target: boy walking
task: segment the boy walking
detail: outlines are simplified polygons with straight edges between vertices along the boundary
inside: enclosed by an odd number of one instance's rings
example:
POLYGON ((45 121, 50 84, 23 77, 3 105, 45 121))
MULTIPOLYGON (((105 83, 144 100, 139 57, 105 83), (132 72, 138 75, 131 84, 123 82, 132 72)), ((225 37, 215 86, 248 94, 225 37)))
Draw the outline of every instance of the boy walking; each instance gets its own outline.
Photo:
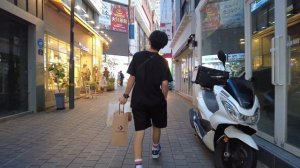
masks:
POLYGON ((134 147, 134 156, 136 168, 142 168, 142 146, 145 130, 146 129, 152 126, 153 132, 152 138, 153 142, 152 151, 152 158, 156 159, 159 158, 161 150, 160 142, 161 128, 167 127, 167 106, 168 82, 173 80, 166 60, 158 54, 159 50, 166 46, 168 42, 168 36, 164 32, 155 30, 149 37, 150 47, 147 51, 143 51, 135 53, 127 71, 130 75, 125 92, 119 99, 119 101, 122 105, 126 103, 130 93, 133 87, 131 102, 132 111, 134 119, 135 128, 134 147))

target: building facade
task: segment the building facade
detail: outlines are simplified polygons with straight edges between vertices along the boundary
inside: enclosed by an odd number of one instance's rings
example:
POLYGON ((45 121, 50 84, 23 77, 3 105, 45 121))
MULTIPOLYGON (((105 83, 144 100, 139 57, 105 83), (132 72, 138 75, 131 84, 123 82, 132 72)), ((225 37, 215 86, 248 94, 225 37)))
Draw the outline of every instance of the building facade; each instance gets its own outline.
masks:
POLYGON ((131 31, 131 36, 129 36, 129 44, 130 52, 132 55, 137 52, 145 50, 148 46, 149 42, 148 43, 148 38, 151 32, 157 28, 157 22, 153 19, 157 18, 154 10, 153 11, 154 5, 153 7, 154 3, 152 3, 148 0, 132 0, 131 3, 131 7, 133 15, 132 19, 130 22, 131 31))
MULTIPOLYGON (((56 83, 46 69, 53 63, 61 63, 64 65, 68 81, 68 75, 70 51, 70 14, 69 0, 38 0, 34 1, 24 0, 4 0, 0 2, 0 16, 2 23, 0 37, 1 46, 0 51, 0 118, 26 112, 32 112, 41 111, 48 107, 54 106, 54 94, 56 91, 56 83)), ((75 0, 76 5, 75 18, 76 22, 74 30, 75 34, 75 50, 74 54, 75 64, 75 95, 79 96, 85 81, 92 82, 99 82, 103 48, 107 48, 109 40, 101 36, 97 30, 97 23, 96 18, 99 18, 99 11, 100 7, 91 0, 75 0)), ((67 88, 63 90, 67 93, 67 88)))
POLYGON ((189 43, 192 38, 195 38, 195 30, 196 32, 195 23, 195 9, 197 5, 196 1, 192 0, 191 1, 175 0, 173 6, 173 11, 175 12, 173 16, 173 24, 172 22, 174 32, 172 40, 170 46, 172 49, 172 55, 174 62, 175 86, 175 90, 177 90, 179 94, 191 100, 193 99, 194 92, 191 80, 192 80, 193 68, 199 64, 198 60, 194 51, 194 47, 189 47, 189 43))
POLYGON ((39 102, 37 94, 39 92, 43 92, 43 77, 42 72, 43 62, 43 53, 38 50, 42 49, 42 45, 37 43, 43 39, 44 29, 43 1, 39 0, 28 1, 20 0, 2 0, 0 3, 0 21, 1 19, 0 47, 0 117, 18 114, 30 111, 37 111, 37 105, 39 102))
POLYGON ((300 16, 299 12, 300 2, 292 0, 247 0, 243 1, 237 0, 213 0, 189 1, 177 0, 176 21, 180 21, 177 25, 176 32, 173 38, 172 45, 174 62, 176 67, 176 78, 181 80, 176 80, 176 90, 185 94, 195 103, 195 92, 196 94, 200 86, 191 85, 191 77, 195 67, 202 65, 218 69, 221 65, 216 55, 219 50, 223 50, 227 55, 227 59, 226 68, 232 76, 239 76, 242 72, 246 72, 246 79, 252 79, 256 94, 260 102, 261 108, 261 113, 257 136, 255 139, 260 148, 259 155, 259 159, 270 167, 296 167, 300 165, 300 149, 299 138, 300 129, 296 126, 300 119, 299 110, 299 73, 299 34, 300 16), (188 8, 183 6, 188 3, 195 4, 188 8))
MULTIPOLYGON (((84 0, 75 0, 75 17, 76 23, 74 29, 74 73, 75 97, 80 97, 80 93, 85 93, 85 85, 88 83, 100 83, 100 71, 102 63, 102 59, 103 47, 109 40, 101 36, 97 29, 99 24, 100 9, 98 10, 97 4, 93 4, 92 1, 84 0)), ((47 68, 53 63, 61 63, 64 65, 68 80, 68 76, 70 49, 70 17, 69 13, 70 5, 70 1, 67 0, 57 1, 48 0, 45 4, 44 9, 44 16, 45 28, 44 39, 45 43, 44 50, 45 91, 45 108, 55 106, 55 100, 54 93, 57 92, 57 86, 52 76, 47 72, 47 68)), ((65 91, 68 95, 66 87, 65 91)))

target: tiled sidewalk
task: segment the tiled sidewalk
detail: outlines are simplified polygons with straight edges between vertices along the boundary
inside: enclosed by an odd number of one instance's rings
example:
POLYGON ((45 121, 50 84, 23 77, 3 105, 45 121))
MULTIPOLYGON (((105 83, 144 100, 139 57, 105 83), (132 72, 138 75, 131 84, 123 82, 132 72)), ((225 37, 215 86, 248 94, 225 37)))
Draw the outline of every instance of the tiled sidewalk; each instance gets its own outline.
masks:
MULTIPOLYGON (((111 128, 106 127, 106 113, 109 102, 116 102, 122 90, 104 93, 92 99, 80 99, 76 101, 75 110, 55 111, 43 112, 27 115, 0 123, 0 167, 40 167, 44 168, 63 167, 98 167, 103 168, 112 167, 117 168, 122 167, 134 168, 133 162, 132 141, 134 128, 132 121, 129 126, 129 135, 130 143, 128 147, 117 148, 110 145, 111 133, 111 128)), ((212 156, 213 155, 201 142, 198 138, 194 136, 194 132, 189 124, 187 111, 192 105, 174 93, 170 93, 168 100, 168 127, 162 130, 161 142, 162 146, 162 154, 159 160, 152 160, 151 155, 151 130, 147 129, 144 141, 143 162, 145 167, 161 167, 168 168, 179 167, 186 168, 188 167, 197 168, 201 167, 210 168, 214 167, 212 156)))

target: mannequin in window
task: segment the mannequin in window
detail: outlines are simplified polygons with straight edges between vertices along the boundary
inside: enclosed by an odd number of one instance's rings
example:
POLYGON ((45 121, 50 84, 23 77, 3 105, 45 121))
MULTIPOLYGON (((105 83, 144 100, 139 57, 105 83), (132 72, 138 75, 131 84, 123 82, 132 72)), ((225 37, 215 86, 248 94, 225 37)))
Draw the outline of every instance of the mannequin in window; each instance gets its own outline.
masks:
POLYGON ((88 69, 87 64, 83 64, 83 66, 81 70, 81 75, 83 83, 83 86, 85 86, 85 83, 90 81, 90 77, 91 73, 89 67, 88 69))

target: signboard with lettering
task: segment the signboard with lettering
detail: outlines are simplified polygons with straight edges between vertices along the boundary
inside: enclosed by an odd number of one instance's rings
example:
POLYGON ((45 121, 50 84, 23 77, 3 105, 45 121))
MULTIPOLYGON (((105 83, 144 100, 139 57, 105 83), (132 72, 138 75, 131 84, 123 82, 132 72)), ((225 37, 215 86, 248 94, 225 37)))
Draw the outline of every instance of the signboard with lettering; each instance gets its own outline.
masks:
POLYGON ((168 40, 172 40, 172 23, 161 23, 160 26, 160 30, 166 33, 168 37, 168 40))
POLYGON ((240 27, 244 25, 244 2, 240 0, 227 0, 229 1, 216 2, 207 4, 201 11, 202 19, 202 26, 204 31, 211 31, 219 29, 226 29, 231 28, 240 27))
POLYGON ((245 58, 245 53, 235 53, 233 54, 228 54, 227 57, 227 61, 230 61, 228 62, 233 61, 238 61, 246 59, 245 58))
POLYGON ((100 28, 103 29, 110 30, 111 28, 111 4, 106 2, 102 2, 103 6, 102 4, 102 13, 100 17, 99 24, 100 22, 100 28))
POLYGON ((244 25, 244 10, 243 5, 244 7, 244 2, 240 0, 231 0, 222 2, 219 3, 219 7, 220 13, 219 11, 220 17, 220 24, 221 28, 225 29, 229 28, 240 27, 244 25))
POLYGON ((135 25, 131 24, 129 26, 129 39, 134 39, 134 26, 135 25))
POLYGON ((126 33, 128 32, 128 9, 126 6, 108 3, 109 2, 103 2, 102 13, 99 20, 101 30, 102 29, 110 30, 114 31, 126 33))
POLYGON ((130 7, 129 10, 130 15, 129 16, 129 23, 134 23, 135 13, 134 12, 135 8, 134 7, 130 7))
POLYGON ((128 31, 128 12, 127 7, 119 5, 113 4, 115 5, 112 5, 111 25, 111 30, 121 32, 127 33, 128 31))

